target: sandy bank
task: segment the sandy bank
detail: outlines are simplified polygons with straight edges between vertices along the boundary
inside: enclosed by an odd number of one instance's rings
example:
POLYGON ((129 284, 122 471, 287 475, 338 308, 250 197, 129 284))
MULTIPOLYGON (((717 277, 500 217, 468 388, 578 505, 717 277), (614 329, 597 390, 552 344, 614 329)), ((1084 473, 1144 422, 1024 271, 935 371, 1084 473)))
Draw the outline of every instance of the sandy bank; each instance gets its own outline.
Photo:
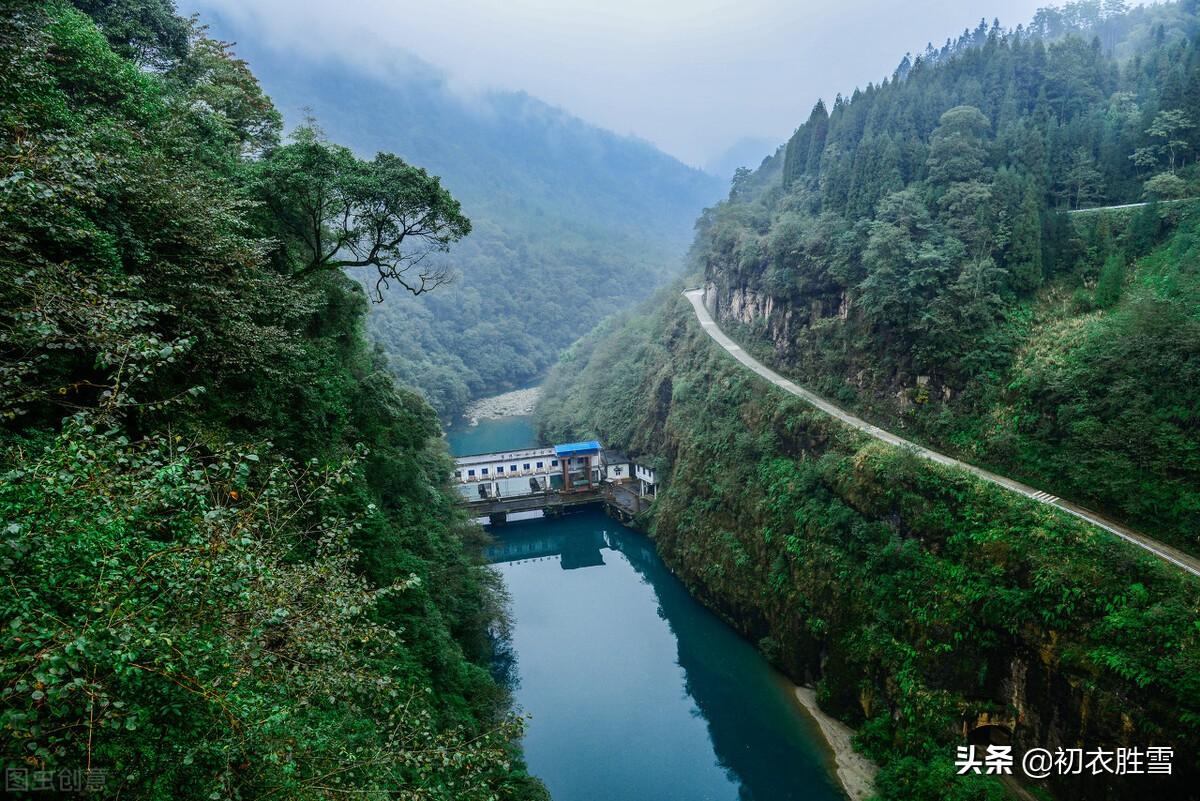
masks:
POLYGON ((863 801, 874 794, 873 781, 878 768, 875 764, 854 750, 851 742, 854 731, 844 724, 823 712, 817 705, 815 692, 812 688, 796 686, 795 691, 797 699, 818 725, 834 755, 837 777, 850 801, 863 801))

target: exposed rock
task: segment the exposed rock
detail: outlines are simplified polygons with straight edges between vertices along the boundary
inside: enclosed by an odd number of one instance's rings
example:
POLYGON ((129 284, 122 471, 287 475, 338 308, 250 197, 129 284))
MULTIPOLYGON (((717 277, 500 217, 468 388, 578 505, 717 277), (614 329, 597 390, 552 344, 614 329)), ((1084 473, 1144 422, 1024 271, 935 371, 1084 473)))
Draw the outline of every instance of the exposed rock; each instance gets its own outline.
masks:
POLYGON ((493 419, 532 414, 541 393, 541 386, 516 390, 472 402, 464 414, 464 418, 470 421, 470 425, 477 425, 480 419, 493 419))

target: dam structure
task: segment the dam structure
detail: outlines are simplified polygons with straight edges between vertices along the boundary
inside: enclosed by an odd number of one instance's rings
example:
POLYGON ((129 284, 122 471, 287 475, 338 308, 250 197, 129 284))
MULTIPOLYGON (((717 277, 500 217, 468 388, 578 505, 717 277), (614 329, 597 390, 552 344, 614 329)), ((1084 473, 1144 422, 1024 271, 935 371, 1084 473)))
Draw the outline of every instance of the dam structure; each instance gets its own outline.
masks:
POLYGON ((622 454, 605 449, 596 439, 543 447, 460 456, 455 458, 453 478, 462 504, 475 519, 485 518, 493 525, 504 523, 509 514, 531 512, 555 515, 575 507, 603 505, 623 519, 629 519, 647 508, 657 490, 656 472, 652 466, 635 463, 622 454))

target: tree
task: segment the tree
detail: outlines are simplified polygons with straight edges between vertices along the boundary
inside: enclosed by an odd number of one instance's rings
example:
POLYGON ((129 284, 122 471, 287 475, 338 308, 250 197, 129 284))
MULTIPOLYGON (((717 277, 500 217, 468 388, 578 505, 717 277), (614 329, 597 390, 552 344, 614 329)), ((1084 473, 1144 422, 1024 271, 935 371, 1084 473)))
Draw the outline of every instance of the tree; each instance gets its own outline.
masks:
POLYGON ((1186 182, 1173 172, 1165 172, 1152 177, 1143 184, 1145 198, 1155 200, 1169 200, 1182 198, 1188 196, 1188 186, 1186 182))
POLYGON ((1119 300, 1123 290, 1126 274, 1126 264, 1124 255, 1118 252, 1114 252, 1108 256, 1101 270, 1095 294, 1096 305, 1100 308, 1110 308, 1119 300))
POLYGON ((829 116, 823 101, 818 100, 810 115, 808 126, 812 132, 806 161, 805 170, 808 174, 812 175, 818 172, 828 133, 829 123, 829 116))
POLYGON ((1160 148, 1166 153, 1168 160, 1168 169, 1173 172, 1176 166, 1177 157, 1187 150, 1188 144, 1186 140, 1182 138, 1184 132, 1192 128, 1194 124, 1185 112, 1179 109, 1159 112, 1146 134, 1161 141, 1160 148))
POLYGON ((798 178, 806 173, 811 175, 816 173, 818 169, 828 133, 829 115, 823 101, 818 100, 811 112, 808 121, 800 127, 789 141, 785 153, 784 176, 784 185, 789 186, 798 178))
POLYGON ((1095 160, 1089 148, 1079 147, 1073 153, 1070 165, 1064 177, 1063 187, 1060 193, 1072 208, 1079 208, 1082 204, 1096 200, 1102 196, 1101 188, 1103 177, 1095 166, 1095 160))
POLYGON ((991 325, 999 316, 1004 304, 1001 294, 1005 277, 1004 271, 998 268, 990 256, 978 256, 968 260, 949 294, 953 300, 960 323, 965 330, 981 330, 991 325))
POLYGON ((1190 147, 1183 134, 1195 126, 1186 113, 1178 108, 1159 112, 1145 133, 1154 140, 1152 144, 1138 149, 1130 157, 1138 167, 1152 169, 1161 163, 1162 158, 1166 155, 1168 171, 1174 172, 1177 161, 1190 147))
POLYGON ((189 26, 187 21, 176 15, 173 0, 72 0, 75 7, 92 18, 115 52, 141 66, 157 69, 164 69, 184 58, 188 51, 189 26))
POLYGON ((868 274, 859 285, 858 305, 873 324, 907 331, 916 325, 923 311, 947 283, 952 263, 962 256, 962 246, 955 239, 940 240, 925 205, 916 191, 910 188, 886 197, 881 201, 878 218, 869 224, 869 235, 861 258, 868 274))
POLYGON ((731 180, 729 195, 729 200, 735 200, 744 194, 749 186, 753 175, 753 170, 743 166, 737 168, 731 180))
POLYGON ((190 46, 186 57, 170 70, 167 76, 171 82, 180 84, 193 113, 207 113, 217 120, 218 133, 232 139, 243 154, 259 153, 278 144, 282 123, 282 117, 263 92, 261 86, 245 61, 234 54, 232 44, 209 38, 201 26, 193 23, 190 46))
POLYGON ((373 296, 377 303, 392 280, 414 295, 421 295, 452 280, 446 263, 426 260, 471 232, 470 220, 462 215, 460 205, 440 183, 439 179, 391 154, 380 153, 370 162, 357 159, 348 148, 327 142, 311 123, 296 129, 289 144, 272 149, 257 166, 256 187, 258 195, 275 220, 286 244, 298 251, 288 268, 300 277, 322 270, 374 267, 377 275, 373 296))
POLYGON ((958 106, 947 111, 940 117, 939 126, 932 134, 927 162, 931 182, 944 185, 959 181, 969 181, 979 178, 983 173, 986 151, 983 137, 991 126, 987 117, 975 106, 958 106))
POLYGON ((973 256, 989 251, 995 242, 996 228, 994 220, 993 198, 990 186, 981 180, 955 182, 938 198, 939 217, 946 229, 963 242, 973 256))
POLYGON ((1040 206, 1036 192, 1031 185, 1025 192, 1013 223, 1007 262, 1014 288, 1021 292, 1034 289, 1041 285, 1043 278, 1042 231, 1040 206))

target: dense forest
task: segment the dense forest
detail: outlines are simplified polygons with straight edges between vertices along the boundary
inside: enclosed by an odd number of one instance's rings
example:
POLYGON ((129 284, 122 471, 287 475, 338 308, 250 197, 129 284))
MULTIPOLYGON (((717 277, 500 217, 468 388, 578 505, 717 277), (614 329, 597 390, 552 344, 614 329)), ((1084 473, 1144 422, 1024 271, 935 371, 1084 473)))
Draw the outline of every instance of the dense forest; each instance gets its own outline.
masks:
POLYGON ((489 669, 506 627, 498 581, 479 561, 480 530, 456 512, 436 413, 419 395, 398 386, 364 336, 367 294, 342 271, 351 264, 414 290, 436 286, 441 276, 419 259, 443 252, 471 229, 457 201, 431 174, 386 152, 361 159, 308 126, 281 140, 281 118, 244 62, 163 0, 47 2, 7 4, 0 20, 0 413, 3 592, 0 596, 0 730, 9 791, 64 775, 114 798, 541 798, 545 791, 524 772, 507 694, 489 669))
POLYGON ((1197 316, 1199 207, 1185 199, 1200 197, 1200 23, 1192 1, 1127 10, 1108 2, 1072 4, 1013 31, 983 24, 943 48, 903 62, 891 78, 827 105, 820 103, 784 147, 755 173, 739 172, 730 199, 704 216, 694 253, 713 308, 745 345, 807 385, 876 420, 1059 495, 1093 505, 1184 548, 1200 549, 1200 405, 1200 320, 1197 316), (1141 202, 1149 205, 1113 212, 1087 211, 1091 207, 1141 202))
POLYGON ((658 468, 662 488, 642 523, 671 570, 795 682, 814 683, 821 707, 859 729, 855 745, 881 765, 875 789, 885 801, 1000 801, 1011 796, 995 776, 956 776, 956 745, 1011 739, 1018 753, 1027 747, 1107 748, 1164 744, 1174 748, 1173 776, 1076 775, 1033 787, 1045 797, 1110 801, 1139 798, 1192 799, 1200 770, 1200 586, 1191 576, 1064 513, 870 439, 764 382, 710 342, 685 299, 668 290, 644 312, 613 320, 572 347, 552 372, 538 413, 541 432, 552 441, 591 435, 658 468))
MULTIPOLYGON (((1120 2, 1082 2, 1040 12, 1031 25, 1010 29, 986 23, 901 64, 887 80, 816 107, 790 140, 756 170, 737 172, 727 201, 703 214, 691 255, 693 276, 727 333, 795 380, 883 425, 1059 495, 1097 506, 1193 552, 1200 551, 1200 250, 1200 100, 1200 20, 1191 1, 1128 9, 1120 2), (1145 202, 1115 211, 1087 209, 1145 202)), ((857 744, 882 764, 877 790, 885 799, 1003 798, 999 782, 954 776, 954 745, 999 729, 1019 747, 1175 742, 1178 755, 1196 752, 1200 598, 1194 581, 1094 528, 855 434, 744 371, 701 332, 677 285, 636 313, 611 319, 564 354, 538 411, 540 432, 551 441, 590 435, 659 467, 667 485, 644 522, 671 568, 795 680, 815 682, 822 706, 861 728, 857 744)), ((1105 777, 1057 781, 1034 789, 1071 798, 1191 798, 1199 766, 1192 755, 1160 786, 1105 777)))
POLYGON ((311 60, 293 51, 281 52, 256 41, 246 19, 214 19, 213 30, 239 42, 238 53, 249 61, 286 119, 314 113, 330 136, 364 157, 384 149, 439 174, 473 222, 473 232, 445 260, 455 279, 440 291, 419 297, 395 290, 369 314, 369 333, 383 348, 393 370, 404 383, 418 388, 446 419, 455 416, 471 398, 524 385, 546 372, 564 348, 605 317, 646 297, 667 278, 678 273, 698 213, 721 197, 724 181, 688 167, 644 142, 601 130, 523 93, 492 91, 469 96, 450 87, 447 77, 412 57, 396 54, 394 68, 366 69, 335 55, 311 60))

